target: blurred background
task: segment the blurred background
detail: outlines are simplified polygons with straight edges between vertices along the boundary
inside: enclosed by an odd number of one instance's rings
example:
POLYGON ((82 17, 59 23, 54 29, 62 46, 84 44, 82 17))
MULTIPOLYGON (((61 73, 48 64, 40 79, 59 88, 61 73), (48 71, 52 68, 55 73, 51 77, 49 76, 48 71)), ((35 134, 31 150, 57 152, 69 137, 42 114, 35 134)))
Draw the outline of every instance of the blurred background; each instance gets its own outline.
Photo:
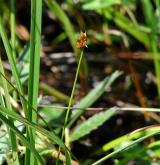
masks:
MULTIPOLYGON (((74 99, 74 104, 81 100, 106 77, 112 75, 114 71, 119 70, 122 74, 118 77, 114 83, 105 89, 99 98, 92 103, 92 107, 96 107, 94 110, 86 110, 83 114, 71 127, 70 132, 74 131, 78 126, 91 117, 107 108, 115 106, 125 108, 129 107, 158 108, 160 105, 160 59, 159 53, 160 47, 160 0, 59 0, 55 1, 47 0, 43 0, 42 27, 42 42, 40 74, 40 88, 39 86, 40 104, 39 109, 46 121, 59 133, 59 129, 63 124, 65 114, 61 111, 53 110, 52 113, 43 105, 67 106, 72 88, 77 66, 77 62, 80 52, 76 47, 77 38, 82 32, 86 32, 87 36, 87 44, 88 48, 84 48, 84 56, 74 99), (103 108, 102 110, 96 108, 103 108)), ((70 147, 73 153, 82 164, 90 164, 110 152, 125 145, 130 141, 126 141, 120 145, 106 149, 105 145, 110 141, 137 129, 150 125, 160 124, 160 118, 159 114, 154 112, 128 111, 118 111, 118 113, 108 120, 104 121, 97 129, 93 129, 83 136, 73 141, 70 147)), ((28 56, 23 52, 29 52, 28 48, 30 36, 30 0, 24 0, 15 2, 16 38, 16 43, 17 65, 19 68, 22 82, 27 91, 28 71, 28 56)), ((153 165, 160 164, 160 149, 148 146, 154 141, 159 138, 158 134, 157 137, 146 140, 141 144, 137 144, 128 151, 124 151, 117 156, 107 160, 104 164, 153 165)), ((0 9, 3 20, 8 36, 10 37, 10 31, 9 27, 10 21, 10 2, 5 0, 0 0, 0 9)), ((0 52, 9 78, 10 76, 10 67, 8 64, 5 51, 1 40, 0 42, 0 52)), ((52 158, 47 158, 48 163, 53 162, 52 158)))

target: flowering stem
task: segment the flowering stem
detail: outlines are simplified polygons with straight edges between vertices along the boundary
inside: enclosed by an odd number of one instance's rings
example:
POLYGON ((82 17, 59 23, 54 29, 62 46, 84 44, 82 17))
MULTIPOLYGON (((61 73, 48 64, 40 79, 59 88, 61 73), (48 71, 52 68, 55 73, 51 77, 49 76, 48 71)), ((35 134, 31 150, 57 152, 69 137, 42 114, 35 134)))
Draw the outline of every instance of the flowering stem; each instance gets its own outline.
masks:
MULTIPOLYGON (((74 82, 72 89, 71 95, 69 100, 69 104, 68 105, 66 114, 64 123, 61 136, 61 140, 63 140, 65 132, 65 131, 67 124, 70 112, 72 108, 71 108, 73 100, 74 95, 77 82, 78 77, 81 64, 83 57, 83 50, 81 50, 80 57, 78 63, 78 65, 75 77, 74 82)), ((56 164, 58 164, 60 153, 60 149, 59 147, 59 152, 57 157, 56 164)))
POLYGON ((82 49, 78 63, 78 65, 75 77, 73 86, 70 98, 67 110, 66 114, 63 128, 61 138, 63 140, 65 129, 67 125, 68 120, 71 109, 73 99, 76 86, 79 72, 81 64, 81 63, 83 56, 83 51, 82 49))

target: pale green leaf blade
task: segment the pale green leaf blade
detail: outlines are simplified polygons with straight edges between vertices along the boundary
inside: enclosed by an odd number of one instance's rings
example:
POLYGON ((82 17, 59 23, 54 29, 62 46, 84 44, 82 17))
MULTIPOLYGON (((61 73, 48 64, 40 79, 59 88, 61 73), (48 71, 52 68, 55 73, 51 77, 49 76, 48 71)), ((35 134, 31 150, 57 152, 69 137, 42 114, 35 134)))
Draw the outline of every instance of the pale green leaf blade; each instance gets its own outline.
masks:
POLYGON ((91 165, 98 165, 105 161, 106 160, 118 154, 119 153, 120 153, 125 150, 130 148, 136 144, 146 139, 156 135, 159 134, 160 134, 160 129, 159 129, 160 127, 159 126, 155 126, 152 131, 149 131, 147 130, 151 128, 146 129, 143 131, 142 132, 146 131, 144 132, 148 131, 148 133, 144 135, 140 136, 141 137, 137 139, 128 143, 128 144, 122 147, 117 149, 109 154, 103 157, 91 165))
POLYGON ((88 134, 93 130, 96 129, 106 121, 112 117, 112 116, 116 114, 117 108, 113 107, 113 108, 105 110, 104 112, 99 112, 101 113, 96 114, 88 119, 88 120, 85 121, 74 130, 70 137, 70 140, 73 141, 77 140, 82 137, 88 134))
POLYGON ((79 107, 79 109, 75 109, 72 114, 71 119, 71 120, 68 125, 68 126, 72 125, 77 118, 83 113, 85 109, 92 105, 96 100, 100 98, 100 97, 111 85, 111 84, 123 73, 119 71, 115 71, 115 72, 108 77, 107 77, 92 90, 91 91, 88 95, 83 98, 75 107, 79 107))
POLYGON ((132 134, 127 134, 117 138, 109 142, 102 146, 103 153, 104 152, 105 152, 114 148, 120 144, 120 143, 124 143, 123 142, 132 140, 140 138, 142 135, 146 135, 154 132, 159 130, 159 127, 151 127, 153 128, 149 128, 145 130, 136 132, 132 134))
POLYGON ((112 5, 119 4, 121 3, 121 0, 93 0, 95 1, 92 0, 86 3, 84 3, 83 8, 83 9, 88 10, 92 10, 103 9, 112 5))

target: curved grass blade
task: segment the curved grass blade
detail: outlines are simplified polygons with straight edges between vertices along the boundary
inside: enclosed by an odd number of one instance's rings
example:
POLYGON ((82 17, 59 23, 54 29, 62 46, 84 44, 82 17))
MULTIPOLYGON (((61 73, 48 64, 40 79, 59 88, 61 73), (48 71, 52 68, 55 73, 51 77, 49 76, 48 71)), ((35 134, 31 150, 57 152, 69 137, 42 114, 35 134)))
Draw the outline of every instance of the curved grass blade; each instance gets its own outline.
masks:
POLYGON ((14 126, 12 122, 1 114, 0 115, 0 120, 6 124, 14 133, 18 136, 26 147, 30 149, 30 150, 41 164, 43 165, 45 164, 44 161, 39 154, 35 149, 33 145, 30 143, 28 141, 22 133, 14 126))
MULTIPOLYGON (((29 107, 30 105, 30 108, 38 114, 38 113, 35 108, 34 110, 34 107, 33 107, 29 104, 27 99, 26 99, 24 95, 22 95, 16 87, 8 80, 2 72, 0 72, 0 74, 12 88, 16 91, 19 95, 20 96, 23 98, 26 103, 26 105, 27 103, 29 107)), ((48 124, 44 118, 40 115, 39 116, 40 118, 44 123, 47 127, 47 129, 48 127, 50 131, 54 131, 53 130, 48 124)))
MULTIPOLYGON (((34 109, 35 108, 31 106, 26 99, 21 93, 19 93, 18 89, 14 87, 12 83, 3 75, 4 74, 0 72, 1 76, 13 87, 16 91, 24 100, 28 105, 28 107, 29 105, 31 109, 36 113, 38 112, 34 109)), ((46 119, 42 119, 44 118, 40 115, 39 114, 40 119, 44 122, 47 127, 48 129, 49 127, 49 129, 54 135, 55 136, 56 136, 53 129, 49 126, 45 120, 46 119)), ((66 147, 66 152, 65 150, 66 155, 66 159, 69 160, 71 159, 70 156, 71 158, 70 153, 73 157, 74 159, 75 157, 72 153, 71 154, 67 148, 66 147)), ((15 112, 13 113, 16 115, 17 115, 15 112)), ((4 108, 4 109, 6 108, 2 107, 0 108, 4 108)), ((17 117, 16 119, 18 120, 17 117)), ((64 144, 63 141, 62 143, 64 144)), ((61 147, 63 148, 62 145, 61 147)))
MULTIPOLYGON (((149 133, 146 135, 134 141, 129 143, 128 145, 114 151, 100 159, 91 165, 97 165, 114 156, 118 154, 119 153, 120 153, 129 148, 142 141, 146 139, 155 135, 160 134, 160 126, 157 126, 158 129, 150 133, 149 133)), ((147 129, 146 130, 147 132, 147 129)))
POLYGON ((67 34, 73 49, 76 55, 77 55, 76 42, 75 38, 74 33, 73 27, 69 19, 65 13, 61 8, 58 3, 54 0, 44 0, 44 1, 48 7, 58 18, 62 24, 62 26, 65 30, 67 34))
POLYGON ((53 132, 51 132, 41 127, 40 127, 36 124, 22 117, 16 113, 15 112, 7 111, 9 110, 1 106, 0 107, 0 113, 4 115, 6 115, 16 120, 17 120, 22 123, 26 126, 28 126, 28 127, 33 129, 34 130, 39 132, 45 136, 49 138, 49 139, 57 144, 66 151, 69 152, 68 148, 65 145, 57 135, 53 132))
POLYGON ((18 89, 21 95, 20 96, 21 101, 24 111, 24 112, 26 116, 28 115, 27 110, 27 105, 24 100, 21 96, 22 95, 24 95, 24 93, 22 85, 20 79, 19 73, 16 66, 16 62, 14 56, 13 56, 11 47, 8 39, 7 36, 5 29, 3 25, 2 19, 0 15, 0 34, 5 48, 9 62, 11 66, 12 73, 18 89))
MULTIPOLYGON (((15 160, 14 163, 14 165, 19 165, 19 161, 17 147, 17 142, 15 134, 8 128, 9 137, 11 145, 12 150, 13 160, 15 160)), ((6 78, 5 80, 1 74, 0 76, 1 80, 3 89, 4 91, 5 103, 1 102, 1 105, 3 105, 8 108, 8 110, 12 111, 13 110, 10 102, 10 97, 7 83, 6 78)), ((3 75, 4 73, 5 75, 4 70, 3 66, 2 61, 0 56, 0 73, 1 71, 3 75)), ((14 123, 13 119, 9 118, 13 124, 14 124, 14 123)))
POLYGON ((145 129, 137 132, 124 135, 113 140, 102 146, 102 151, 105 152, 111 149, 112 149, 121 143, 123 143, 125 141, 133 140, 145 135, 152 133, 159 130, 159 127, 150 127, 152 128, 145 129))
MULTIPOLYGON (((76 42, 75 38, 74 31, 73 27, 69 19, 65 13, 59 5, 55 0, 44 0, 44 1, 48 7, 60 21, 62 25, 62 27, 65 31, 69 39, 71 45, 77 58, 77 62, 79 57, 80 56, 80 52, 76 48, 76 42)), ((85 76, 86 80, 88 76, 88 68, 86 59, 83 57, 81 66, 80 71, 80 75, 82 74, 84 78, 85 76)))

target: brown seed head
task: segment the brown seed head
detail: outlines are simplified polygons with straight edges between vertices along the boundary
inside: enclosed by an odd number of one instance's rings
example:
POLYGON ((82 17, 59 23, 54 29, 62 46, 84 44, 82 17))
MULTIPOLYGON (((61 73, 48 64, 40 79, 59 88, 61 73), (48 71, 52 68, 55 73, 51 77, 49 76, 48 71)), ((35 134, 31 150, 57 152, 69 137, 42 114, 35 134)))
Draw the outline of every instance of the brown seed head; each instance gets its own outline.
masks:
POLYGON ((86 33, 86 32, 83 33, 82 31, 81 33, 78 37, 77 41, 76 48, 80 49, 86 47, 87 47, 87 41, 86 36, 87 38, 86 33))

